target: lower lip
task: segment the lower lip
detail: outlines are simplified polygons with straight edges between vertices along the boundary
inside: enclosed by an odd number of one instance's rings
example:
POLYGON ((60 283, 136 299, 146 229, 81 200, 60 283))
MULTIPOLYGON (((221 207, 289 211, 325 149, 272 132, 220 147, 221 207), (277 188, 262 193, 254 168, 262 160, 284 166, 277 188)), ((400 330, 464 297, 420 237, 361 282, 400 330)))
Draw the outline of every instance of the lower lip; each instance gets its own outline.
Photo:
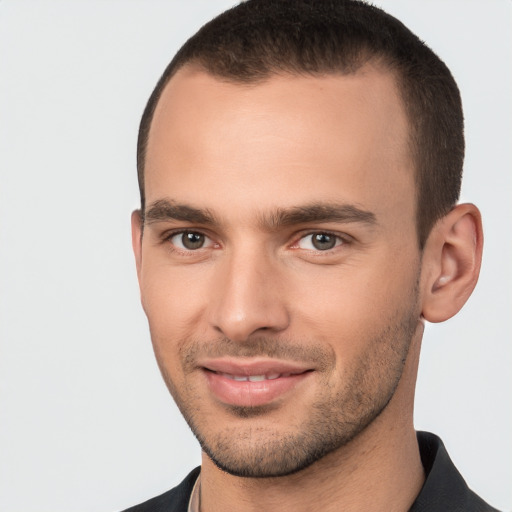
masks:
POLYGON ((204 370, 210 389, 214 396, 219 400, 228 405, 246 407, 254 407, 268 404, 284 395, 292 390, 311 375, 311 372, 306 372, 299 374, 267 380, 251 382, 252 381, 237 381, 208 370, 204 370))

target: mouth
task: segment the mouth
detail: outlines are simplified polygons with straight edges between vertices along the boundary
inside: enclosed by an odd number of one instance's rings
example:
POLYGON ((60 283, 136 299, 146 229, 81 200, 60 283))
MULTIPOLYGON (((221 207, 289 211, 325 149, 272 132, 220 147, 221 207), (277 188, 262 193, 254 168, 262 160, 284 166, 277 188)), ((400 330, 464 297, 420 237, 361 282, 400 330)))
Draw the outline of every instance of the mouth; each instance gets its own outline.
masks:
POLYGON ((255 407, 269 404, 285 398, 296 390, 301 384, 312 376, 314 370, 294 363, 279 361, 222 359, 206 361, 201 364, 201 368, 206 378, 208 389, 215 399, 226 405, 245 407, 255 407))
POLYGON ((239 382, 259 382, 267 380, 272 380, 289 377, 295 374, 289 373, 273 373, 258 375, 234 375, 226 373, 213 372, 226 378, 239 382))

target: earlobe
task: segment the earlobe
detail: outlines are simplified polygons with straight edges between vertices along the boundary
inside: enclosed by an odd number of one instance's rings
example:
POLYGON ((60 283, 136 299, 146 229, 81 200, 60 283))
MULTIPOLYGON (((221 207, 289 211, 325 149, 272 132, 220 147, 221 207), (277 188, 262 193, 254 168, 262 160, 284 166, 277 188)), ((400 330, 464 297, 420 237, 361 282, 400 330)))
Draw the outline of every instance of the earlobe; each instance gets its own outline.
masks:
POLYGON ((447 320, 459 311, 472 293, 478 279, 481 261, 483 244, 483 235, 480 211, 473 204, 462 204, 456 206, 444 217, 436 223, 426 243, 423 256, 422 275, 423 304, 422 315, 429 322, 441 322, 447 320))
POLYGON ((140 280, 140 274, 142 255, 142 219, 140 210, 136 210, 132 212, 131 219, 132 246, 135 258, 137 273, 140 280))

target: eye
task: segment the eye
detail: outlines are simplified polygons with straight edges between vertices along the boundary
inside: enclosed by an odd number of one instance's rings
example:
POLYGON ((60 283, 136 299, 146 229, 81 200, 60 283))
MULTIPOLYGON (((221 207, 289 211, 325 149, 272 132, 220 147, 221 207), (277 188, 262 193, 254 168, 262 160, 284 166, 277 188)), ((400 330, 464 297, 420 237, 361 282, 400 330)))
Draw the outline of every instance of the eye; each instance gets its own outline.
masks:
POLYGON ((318 251, 326 251, 334 248, 338 246, 343 244, 343 240, 338 236, 334 235, 330 233, 322 232, 315 233, 309 234, 303 237, 298 241, 297 246, 302 249, 318 251))
POLYGON ((199 232, 189 231, 183 231, 185 232, 176 233, 169 237, 168 239, 176 248, 187 251, 192 251, 210 246, 213 242, 203 234, 199 232))

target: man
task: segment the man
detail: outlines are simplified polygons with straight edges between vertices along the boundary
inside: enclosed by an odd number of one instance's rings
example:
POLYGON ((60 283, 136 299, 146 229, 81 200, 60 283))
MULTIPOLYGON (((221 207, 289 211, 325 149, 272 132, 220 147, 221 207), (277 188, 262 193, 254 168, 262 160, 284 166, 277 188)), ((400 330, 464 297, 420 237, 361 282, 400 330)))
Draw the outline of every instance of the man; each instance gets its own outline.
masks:
POLYGON ((457 204, 464 151, 462 111, 457 86, 445 65, 400 22, 370 5, 356 1, 292 1, 253 0, 237 6, 206 25, 182 47, 155 88, 144 113, 139 134, 138 163, 141 209, 132 215, 133 242, 143 306, 148 318, 154 349, 164 380, 203 449, 202 468, 192 472, 179 487, 130 510, 134 511, 357 510, 407 511, 440 510, 495 510, 470 491, 450 461, 441 440, 430 434, 415 433, 412 420, 415 382, 424 321, 441 322, 456 314, 470 295, 478 278, 483 240, 479 210, 472 204, 457 204))

